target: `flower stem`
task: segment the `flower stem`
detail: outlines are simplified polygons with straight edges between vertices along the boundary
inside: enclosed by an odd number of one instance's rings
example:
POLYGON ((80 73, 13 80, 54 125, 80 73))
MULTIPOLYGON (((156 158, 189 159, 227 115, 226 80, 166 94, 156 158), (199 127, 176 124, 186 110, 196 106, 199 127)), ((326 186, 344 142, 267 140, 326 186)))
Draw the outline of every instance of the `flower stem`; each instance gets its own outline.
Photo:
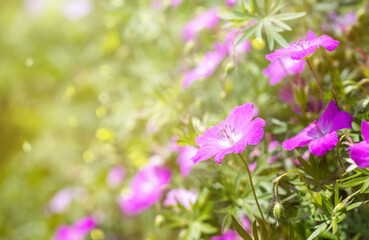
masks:
POLYGON ((262 218, 263 222, 267 223, 265 219, 262 211, 258 202, 258 201, 255 190, 253 183, 252 176, 251 178, 251 173, 250 171, 247 163, 243 156, 240 154, 238 154, 243 162, 245 166, 248 173, 249 178, 252 189, 252 190, 254 197, 256 203, 262 218))
POLYGON ((309 59, 307 61, 309 68, 313 74, 314 77, 318 88, 320 93, 321 99, 322 101, 324 98, 323 93, 320 83, 316 74, 313 68, 309 59))

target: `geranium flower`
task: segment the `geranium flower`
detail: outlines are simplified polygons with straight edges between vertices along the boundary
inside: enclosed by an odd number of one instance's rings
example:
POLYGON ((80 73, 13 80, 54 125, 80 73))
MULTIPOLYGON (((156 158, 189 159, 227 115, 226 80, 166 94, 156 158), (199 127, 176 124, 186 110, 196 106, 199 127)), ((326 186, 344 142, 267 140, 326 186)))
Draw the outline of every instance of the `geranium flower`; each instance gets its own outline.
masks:
POLYGON ((96 220, 92 217, 86 217, 77 221, 71 226, 64 225, 58 228, 58 229, 53 240, 83 240, 88 233, 95 228, 97 224, 96 220))
POLYGON ((213 8, 197 16, 192 20, 187 23, 183 29, 182 34, 183 38, 185 41, 189 41, 195 38, 200 31, 206 28, 212 28, 216 26, 219 21, 219 17, 217 15, 217 8, 213 8))
POLYGON ((338 141, 338 136, 336 132, 338 130, 346 128, 351 128, 351 124, 354 118, 348 113, 344 111, 340 111, 333 100, 332 100, 325 111, 321 116, 318 121, 314 121, 304 129, 296 136, 290 139, 283 142, 283 148, 287 150, 292 150, 297 147, 302 147, 309 144, 309 149, 311 153, 317 156, 322 156, 335 147, 338 141))
POLYGON ((161 199, 163 191, 170 181, 171 174, 169 169, 163 167, 152 165, 148 165, 143 169, 137 172, 131 182, 131 191, 120 199, 120 205, 123 212, 129 215, 136 215, 158 202, 161 199))
POLYGON ((187 87, 195 81, 199 80, 200 79, 208 77, 215 71, 217 67, 224 58, 226 54, 227 49, 225 45, 220 44, 216 44, 216 50, 211 52, 207 52, 202 60, 198 65, 198 66, 187 73, 184 78, 182 83, 182 87, 185 88, 187 87))
POLYGON ((266 55, 266 59, 272 62, 285 56, 287 56, 294 60, 301 60, 305 58, 314 53, 315 50, 321 46, 330 51, 335 50, 339 43, 339 41, 335 40, 331 37, 327 35, 323 35, 317 38, 313 36, 316 35, 312 31, 308 31, 306 39, 301 39, 298 41, 290 44, 290 46, 285 48, 275 50, 273 53, 266 55))
POLYGON ((364 139, 364 141, 355 144, 351 147, 347 148, 350 150, 350 158, 355 162, 358 167, 363 168, 368 168, 369 166, 369 122, 365 122, 364 118, 362 121, 361 127, 361 131, 364 139))
POLYGON ((126 171, 120 166, 114 166, 109 172, 106 178, 106 182, 109 187, 115 187, 119 185, 124 179, 126 175, 126 171))
POLYGON ((262 127, 265 126, 265 121, 259 117, 252 121, 256 111, 252 103, 247 103, 245 104, 234 108, 229 116, 219 124, 205 131, 203 135, 196 137, 195 141, 200 147, 197 153, 192 159, 194 163, 208 159, 214 156, 214 160, 218 163, 221 163, 225 155, 231 153, 240 153, 244 151, 247 145, 255 145, 259 143, 263 136, 264 132, 262 127))
POLYGON ((287 74, 295 75, 295 74, 303 72, 305 67, 306 61, 302 60, 294 60, 287 56, 284 56, 279 59, 281 61, 275 61, 270 63, 268 67, 262 71, 263 75, 267 77, 269 77, 271 85, 275 85, 279 83, 281 80, 287 76, 287 74))
POLYGON ((165 200, 163 204, 165 205, 163 206, 177 206, 178 204, 179 203, 187 209, 189 209, 191 208, 191 204, 195 204, 195 203, 197 200, 198 196, 196 191, 189 191, 185 189, 173 189, 168 192, 165 200))

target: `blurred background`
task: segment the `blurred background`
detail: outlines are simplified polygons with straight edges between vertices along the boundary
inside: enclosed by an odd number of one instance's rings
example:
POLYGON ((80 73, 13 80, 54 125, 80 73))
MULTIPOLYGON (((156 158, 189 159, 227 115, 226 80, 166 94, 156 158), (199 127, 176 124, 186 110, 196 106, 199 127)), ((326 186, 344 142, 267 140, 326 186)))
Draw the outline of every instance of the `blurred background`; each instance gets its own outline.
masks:
MULTIPOLYGON (((183 183, 173 154, 168 150, 167 145, 174 134, 182 131, 192 115, 198 129, 203 130, 202 126, 216 124, 234 106, 250 101, 256 102, 261 114, 267 110, 269 115, 278 115, 283 111, 293 112, 286 107, 277 107, 277 90, 271 88, 266 78, 260 78, 261 69, 267 66, 265 43, 256 41, 251 44, 256 52, 249 54, 253 61, 243 62, 238 71, 226 78, 224 73, 234 66, 230 57, 222 64, 215 82, 200 82, 199 87, 184 91, 180 87, 184 73, 209 50, 213 49, 213 42, 221 36, 222 28, 208 30, 199 36, 201 44, 182 41, 182 27, 197 14, 216 6, 224 6, 224 0, 203 1, 199 0, 184 1, 178 6, 172 6, 169 1, 131 0, 17 0, 0 2, 0 107, 0 239, 11 240, 51 239, 58 227, 63 224, 70 224, 87 215, 92 215, 99 219, 97 227, 86 239, 175 239, 177 235, 163 229, 158 238, 153 223, 155 212, 150 210, 139 216, 139 219, 123 217, 116 199, 127 190, 129 180, 140 167, 151 161, 165 161, 174 171, 173 184, 190 185, 196 189, 196 174, 183 183), (111 169, 118 169, 118 180, 108 180, 111 169), (261 81, 248 82, 246 77, 257 79, 261 81)), ((305 25, 295 31, 304 34, 309 27, 305 25)), ((335 5, 333 1, 327 1, 332 5, 327 5, 323 12, 335 5)), ((206 164, 195 167, 206 169, 206 164)))

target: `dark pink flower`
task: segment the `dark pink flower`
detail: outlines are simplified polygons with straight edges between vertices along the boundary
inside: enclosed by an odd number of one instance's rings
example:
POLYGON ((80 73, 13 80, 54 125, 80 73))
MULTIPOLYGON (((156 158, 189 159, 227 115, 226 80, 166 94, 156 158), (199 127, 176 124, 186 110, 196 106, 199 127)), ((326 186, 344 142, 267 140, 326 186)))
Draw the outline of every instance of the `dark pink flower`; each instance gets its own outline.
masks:
POLYGON ((364 139, 364 141, 355 144, 351 147, 347 148, 350 150, 350 158, 355 162, 358 167, 363 168, 368 168, 369 166, 369 122, 365 122, 364 118, 362 121, 361 128, 362 135, 364 139))
POLYGON ((197 16, 192 20, 187 23, 183 29, 182 34, 183 38, 185 41, 189 41, 197 37, 198 33, 202 30, 206 28, 212 28, 216 26, 219 21, 219 17, 217 15, 217 8, 213 8, 197 16))
POLYGON ((287 76, 287 74, 295 75, 295 74, 303 72, 306 62, 303 60, 294 60, 287 56, 283 56, 277 61, 271 62, 267 68, 262 71, 264 72, 262 72, 264 76, 269 77, 270 81, 270 84, 273 85, 278 84, 281 80, 287 76))
POLYGON ((56 232, 54 237, 53 240, 83 240, 88 233, 95 228, 97 224, 96 220, 92 217, 87 217, 77 221, 71 226, 64 225, 58 228, 57 232, 56 232))
POLYGON ((228 7, 232 7, 236 4, 238 0, 225 0, 225 2, 228 7))
POLYGON ((317 156, 322 156, 335 147, 338 141, 338 136, 336 132, 338 130, 346 128, 351 128, 351 122, 353 121, 353 117, 348 113, 344 111, 340 111, 333 100, 332 100, 325 111, 321 116, 318 121, 313 122, 299 133, 298 135, 290 139, 283 142, 283 148, 287 150, 292 150, 297 147, 302 147, 309 144, 309 149, 311 153, 317 156))
POLYGON ((120 205, 123 212, 129 215, 136 215, 158 202, 161 198, 166 186, 169 184, 171 175, 170 171, 168 168, 152 165, 148 165, 143 169, 137 172, 131 182, 131 189, 130 193, 126 194, 120 201, 120 205))
POLYGON ((173 189, 168 192, 165 200, 164 201, 164 206, 177 206, 178 204, 179 203, 187 209, 189 209, 191 208, 191 204, 195 204, 195 203, 197 200, 198 196, 196 191, 189 191, 185 189, 173 189))
POLYGON ((242 239, 238 234, 236 231, 232 230, 230 230, 230 229, 226 231, 223 235, 219 236, 214 236, 209 239, 211 240, 242 240, 242 239))
POLYGON ((109 172, 107 176, 106 181, 107 185, 111 187, 115 187, 119 185, 124 179, 126 175, 126 173, 125 169, 120 166, 114 166, 109 172))
POLYGON ((198 65, 197 67, 189 71, 185 76, 182 83, 182 87, 185 88, 187 87, 195 81, 208 77, 214 72, 220 63, 224 58, 226 53, 227 47, 226 49, 225 45, 220 44, 216 44, 216 50, 211 52, 207 52, 202 60, 198 65))
POLYGON ((330 51, 334 51, 340 42, 333 39, 333 38, 327 35, 323 35, 317 38, 313 38, 315 34, 311 31, 308 31, 306 39, 301 39, 298 41, 290 44, 290 46, 285 48, 275 50, 273 53, 266 55, 266 59, 272 62, 285 56, 287 56, 294 60, 301 60, 305 58, 314 53, 315 50, 321 46, 330 51))
POLYGON ((240 153, 244 151, 247 145, 255 145, 259 143, 263 136, 264 132, 262 127, 266 125, 264 119, 258 118, 252 120, 255 114, 253 103, 247 103, 245 104, 234 108, 229 116, 219 124, 205 131, 203 135, 195 138, 195 140, 200 148, 197 153, 192 159, 194 163, 208 159, 214 156, 214 160, 218 163, 221 163, 225 155, 231 153, 240 153))

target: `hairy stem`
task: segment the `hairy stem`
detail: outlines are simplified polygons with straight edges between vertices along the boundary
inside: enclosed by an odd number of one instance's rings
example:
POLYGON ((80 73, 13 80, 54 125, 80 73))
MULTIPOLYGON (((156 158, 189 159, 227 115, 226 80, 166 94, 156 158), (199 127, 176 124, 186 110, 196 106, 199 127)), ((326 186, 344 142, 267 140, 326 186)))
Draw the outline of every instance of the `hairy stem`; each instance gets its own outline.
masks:
POLYGON ((256 203, 258 208, 261 215, 262 220, 266 223, 267 223, 265 219, 262 211, 259 204, 256 194, 253 182, 251 175, 251 173, 249 169, 249 167, 246 161, 242 155, 240 154, 238 154, 243 162, 245 166, 248 173, 249 179, 252 189, 252 190, 254 197, 256 203))

